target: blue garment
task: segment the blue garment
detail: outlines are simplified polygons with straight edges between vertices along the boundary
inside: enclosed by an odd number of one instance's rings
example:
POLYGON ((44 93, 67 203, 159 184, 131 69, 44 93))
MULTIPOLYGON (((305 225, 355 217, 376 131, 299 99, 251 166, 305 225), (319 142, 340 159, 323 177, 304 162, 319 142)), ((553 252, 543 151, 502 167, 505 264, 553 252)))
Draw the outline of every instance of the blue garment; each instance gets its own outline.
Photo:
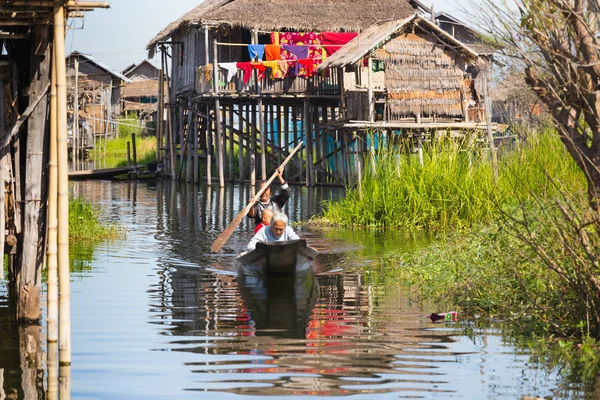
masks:
POLYGON ((258 57, 258 61, 261 61, 263 58, 265 50, 265 45, 255 45, 251 44, 247 46, 249 47, 248 48, 249 55, 252 61, 256 57, 258 57))
POLYGON ((259 230, 250 241, 247 246, 247 249, 250 251, 255 249, 257 242, 276 242, 281 241, 296 240, 301 239, 294 231, 290 226, 287 226, 285 230, 279 238, 274 237, 272 233, 271 226, 267 226, 259 230))

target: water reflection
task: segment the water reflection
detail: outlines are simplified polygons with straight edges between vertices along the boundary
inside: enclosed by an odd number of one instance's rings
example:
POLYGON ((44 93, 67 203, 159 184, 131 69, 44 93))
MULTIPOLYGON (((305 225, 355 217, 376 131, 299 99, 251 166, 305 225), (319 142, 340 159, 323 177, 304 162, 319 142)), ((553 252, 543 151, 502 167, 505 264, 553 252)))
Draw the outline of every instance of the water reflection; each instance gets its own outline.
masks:
MULTIPOLYGON (((519 352, 504 342, 500 332, 489 329, 465 336, 457 324, 430 324, 401 287, 365 274, 361 268, 386 251, 397 246, 419 246, 419 241, 397 235, 377 236, 373 233, 298 229, 299 234, 321 251, 314 274, 303 280, 254 280, 238 275, 234 259, 253 234, 250 219, 244 221, 220 254, 209 253, 209 245, 245 204, 250 194, 248 186, 230 186, 220 189, 162 182, 76 182, 72 191, 101 205, 104 219, 119 223, 128 230, 127 240, 100 244, 92 250, 88 268, 74 270, 72 288, 73 363, 71 389, 62 389, 74 398, 209 398, 230 398, 244 396, 350 396, 354 399, 381 399, 405 397, 438 398, 515 398, 526 397, 571 398, 594 391, 563 379, 556 370, 534 362, 528 353, 519 352)), ((57 373, 40 367, 39 357, 27 352, 23 332, 10 321, 6 296, 0 283, 0 398, 54 398, 41 383, 57 373)), ((287 211, 293 221, 305 220, 319 211, 320 199, 342 195, 327 188, 293 188, 287 211)), ((39 343, 35 331, 26 335, 39 343)))

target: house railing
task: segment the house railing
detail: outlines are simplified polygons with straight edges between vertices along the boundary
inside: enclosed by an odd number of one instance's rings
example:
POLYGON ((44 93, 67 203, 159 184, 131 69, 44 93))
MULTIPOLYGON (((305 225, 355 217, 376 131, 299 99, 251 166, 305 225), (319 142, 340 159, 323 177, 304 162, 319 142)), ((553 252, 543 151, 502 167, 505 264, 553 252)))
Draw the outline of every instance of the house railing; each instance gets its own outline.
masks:
MULTIPOLYGON (((284 78, 271 78, 269 69, 266 70, 263 76, 259 79, 254 71, 248 81, 244 83, 243 71, 238 70, 233 78, 228 83, 227 78, 227 72, 219 68, 217 71, 218 92, 230 94, 299 94, 323 96, 339 95, 340 93, 337 70, 334 69, 318 73, 309 78, 288 76, 284 78)), ((214 73, 211 66, 201 66, 197 68, 196 79, 196 91, 200 94, 209 94, 214 92, 214 73)))

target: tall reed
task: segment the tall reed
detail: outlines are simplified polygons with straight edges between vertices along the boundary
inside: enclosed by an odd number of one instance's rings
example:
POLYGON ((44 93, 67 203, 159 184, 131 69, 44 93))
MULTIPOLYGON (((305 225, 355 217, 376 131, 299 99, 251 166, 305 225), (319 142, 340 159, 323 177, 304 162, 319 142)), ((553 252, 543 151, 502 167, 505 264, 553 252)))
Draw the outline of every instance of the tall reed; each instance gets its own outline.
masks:
POLYGON ((401 136, 389 138, 377 133, 371 133, 366 139, 371 150, 365 154, 365 169, 362 182, 362 199, 357 189, 351 189, 342 201, 325 203, 324 220, 337 225, 387 228, 449 230, 492 221, 499 209, 516 206, 522 198, 530 195, 530 188, 539 193, 550 193, 554 190, 546 177, 551 176, 569 184, 581 187, 582 183, 579 172, 553 131, 546 131, 530 137, 525 143, 513 143, 512 149, 501 154, 499 161, 499 178, 495 183, 487 150, 476 144, 448 139, 436 139, 425 144, 423 150, 423 166, 419 163, 417 155, 407 152, 401 136))

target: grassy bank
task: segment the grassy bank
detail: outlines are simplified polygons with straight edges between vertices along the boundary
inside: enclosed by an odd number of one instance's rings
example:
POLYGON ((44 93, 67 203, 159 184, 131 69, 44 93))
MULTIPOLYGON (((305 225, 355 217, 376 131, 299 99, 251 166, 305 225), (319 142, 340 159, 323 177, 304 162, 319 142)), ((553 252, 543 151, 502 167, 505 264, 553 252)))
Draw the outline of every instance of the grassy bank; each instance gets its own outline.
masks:
MULTIPOLYGON (((96 142, 97 150, 90 152, 90 157, 105 168, 119 167, 123 167, 127 165, 127 142, 131 142, 131 135, 135 133, 136 139, 136 152, 138 165, 144 165, 156 159, 156 138, 153 136, 142 136, 142 127, 137 126, 138 122, 137 118, 128 117, 120 118, 119 133, 118 137, 107 141, 101 139, 96 142), (106 146, 106 153, 103 151, 106 146)), ((133 159, 133 149, 131 146, 131 156, 133 159)))
POLYGON ((96 242, 109 239, 116 239, 124 235, 123 231, 116 225, 112 224, 107 224, 100 221, 100 213, 94 209, 92 204, 82 199, 75 198, 71 198, 69 202, 69 240, 76 241, 96 242))
POLYGON ((416 230, 428 229, 447 231, 493 221, 499 209, 514 207, 526 197, 533 195, 551 195, 557 191, 547 180, 548 174, 573 188, 581 188, 584 182, 579 171, 566 152, 558 137, 551 130, 531 138, 513 151, 503 153, 499 159, 499 177, 496 183, 488 157, 484 152, 466 144, 453 141, 441 141, 424 147, 424 166, 420 165, 414 154, 408 162, 404 155, 400 155, 400 144, 389 142, 365 156, 365 171, 362 183, 362 198, 357 188, 350 190, 342 201, 326 203, 322 223, 335 225, 416 230))

